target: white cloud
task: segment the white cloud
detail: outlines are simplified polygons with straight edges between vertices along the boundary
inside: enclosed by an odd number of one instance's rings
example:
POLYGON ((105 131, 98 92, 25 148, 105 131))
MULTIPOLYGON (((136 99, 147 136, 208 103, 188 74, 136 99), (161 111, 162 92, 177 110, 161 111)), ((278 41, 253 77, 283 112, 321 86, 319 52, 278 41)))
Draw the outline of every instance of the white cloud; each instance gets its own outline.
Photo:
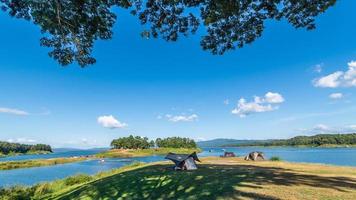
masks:
POLYGON ((296 114, 292 116, 289 116, 276 120, 277 123, 283 123, 293 121, 301 120, 305 119, 314 118, 322 116, 332 116, 334 117, 338 115, 343 115, 347 113, 354 113, 356 110, 356 106, 351 106, 344 109, 342 109, 334 111, 320 112, 302 113, 296 114))
POLYGON ((17 115, 26 116, 24 115, 29 115, 29 113, 25 111, 17 109, 8 108, 0 107, 0 113, 10 114, 17 115))
POLYGON ((356 85, 356 61, 352 61, 348 63, 348 70, 344 72, 345 71, 337 71, 328 75, 319 78, 314 80, 313 83, 315 87, 331 88, 344 87, 355 87, 356 85))
POLYGON ((198 120, 198 116, 197 114, 185 115, 177 115, 175 116, 168 114, 167 113, 166 117, 169 121, 174 122, 191 122, 196 121, 198 120))
POLYGON ((331 74, 320 78, 316 80, 314 80, 314 86, 317 87, 321 87, 336 88, 340 86, 341 84, 340 77, 344 76, 342 71, 338 71, 331 74))
POLYGON ((253 113, 265 112, 274 110, 277 108, 273 108, 270 104, 266 105, 262 105, 259 103, 255 101, 256 102, 245 102, 247 101, 243 98, 241 98, 238 103, 237 108, 236 108, 232 110, 232 114, 236 114, 240 116, 241 117, 245 117, 250 114, 253 113))
POLYGON ((348 126, 347 127, 352 131, 356 131, 356 125, 350 125, 348 126))
POLYGON ((341 93, 333 93, 329 95, 329 98, 334 99, 339 99, 343 98, 343 94, 341 93))
POLYGON ((254 113, 258 113, 267 112, 275 110, 279 108, 278 106, 274 106, 271 104, 279 104, 285 101, 282 95, 278 93, 269 92, 265 94, 264 98, 257 96, 254 97, 254 101, 248 102, 247 103, 246 99, 242 98, 239 100, 236 108, 232 110, 232 114, 236 114, 240 117, 246 117, 246 116, 254 113))
POLYGON ((127 126, 128 125, 117 120, 114 116, 110 115, 106 115, 108 116, 102 116, 98 117, 97 122, 102 126, 106 128, 114 129, 119 128, 123 128, 127 126))
POLYGON ((51 142, 56 144, 51 144, 56 148, 72 148, 74 147, 80 149, 97 148, 108 147, 108 143, 111 143, 102 137, 101 140, 98 140, 90 138, 82 137, 84 138, 72 138, 68 140, 64 141, 56 142, 51 142))
POLYGON ((90 140, 86 138, 82 138, 81 141, 82 144, 84 145, 88 145, 93 146, 97 145, 97 140, 90 140))
POLYGON ((229 99, 225 99, 223 102, 223 104, 228 105, 229 105, 230 102, 229 99))
POLYGON ((319 73, 321 73, 323 69, 323 64, 321 63, 322 64, 318 64, 314 66, 314 72, 319 73))
POLYGON ((203 137, 202 137, 195 138, 195 141, 198 142, 203 141, 207 141, 207 139, 203 137))
POLYGON ((311 134, 323 134, 348 133, 352 133, 356 131, 356 125, 337 126, 330 126, 323 124, 318 124, 313 127, 309 129, 299 129, 299 131, 300 131, 311 134))
POLYGON ((279 93, 275 93, 270 92, 266 93, 265 97, 265 101, 268 103, 280 103, 284 102, 284 98, 279 93))
POLYGON ((314 126, 313 129, 314 131, 325 132, 331 131, 331 128, 328 128, 330 127, 324 124, 318 124, 314 126))
POLYGON ((32 144, 37 142, 37 141, 33 139, 23 138, 18 138, 14 139, 8 139, 7 142, 14 143, 19 143, 32 144))

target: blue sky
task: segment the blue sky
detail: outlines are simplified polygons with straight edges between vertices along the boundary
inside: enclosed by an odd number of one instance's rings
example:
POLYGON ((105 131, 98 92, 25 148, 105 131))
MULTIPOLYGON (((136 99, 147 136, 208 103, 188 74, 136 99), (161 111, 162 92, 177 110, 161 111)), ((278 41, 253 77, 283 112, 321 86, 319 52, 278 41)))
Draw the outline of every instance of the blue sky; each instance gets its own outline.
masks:
POLYGON ((120 12, 114 31, 114 39, 107 41, 98 41, 95 45, 94 54, 98 61, 95 65, 83 69, 76 65, 61 67, 53 60, 47 56, 48 49, 39 46, 40 33, 38 28, 30 23, 10 18, 3 13, 0 14, 0 39, 2 45, 0 49, 0 140, 15 141, 29 143, 39 142, 51 144, 56 147, 78 147, 82 148, 107 146, 113 138, 134 134, 153 138, 179 135, 196 139, 228 138, 247 139, 286 138, 297 135, 305 135, 326 132, 351 132, 356 128, 356 97, 354 93, 356 84, 356 63, 351 62, 356 59, 356 14, 353 9, 356 5, 355 1, 341 1, 317 19, 317 29, 313 31, 297 30, 284 21, 279 22, 269 21, 262 37, 252 44, 221 56, 214 56, 199 47, 200 34, 183 39, 171 44, 161 40, 148 40, 140 37, 141 27, 136 19, 125 12, 120 12))

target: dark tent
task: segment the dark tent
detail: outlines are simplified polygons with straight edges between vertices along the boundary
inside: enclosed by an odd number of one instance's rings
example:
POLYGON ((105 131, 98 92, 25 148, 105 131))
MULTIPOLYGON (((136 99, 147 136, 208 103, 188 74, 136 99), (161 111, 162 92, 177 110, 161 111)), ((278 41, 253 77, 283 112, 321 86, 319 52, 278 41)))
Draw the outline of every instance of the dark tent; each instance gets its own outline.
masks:
POLYGON ((224 152, 224 155, 220 156, 221 157, 235 157, 237 156, 233 153, 235 152, 224 152))
POLYGON ((178 170, 192 170, 197 169, 197 167, 195 161, 201 162, 198 158, 196 152, 195 152, 191 154, 180 154, 168 153, 166 157, 164 158, 173 161, 175 164, 175 169, 178 170))
POLYGON ((245 155, 245 160, 251 160, 256 161, 261 160, 265 160, 263 152, 254 151, 254 152, 249 153, 246 157, 245 155))

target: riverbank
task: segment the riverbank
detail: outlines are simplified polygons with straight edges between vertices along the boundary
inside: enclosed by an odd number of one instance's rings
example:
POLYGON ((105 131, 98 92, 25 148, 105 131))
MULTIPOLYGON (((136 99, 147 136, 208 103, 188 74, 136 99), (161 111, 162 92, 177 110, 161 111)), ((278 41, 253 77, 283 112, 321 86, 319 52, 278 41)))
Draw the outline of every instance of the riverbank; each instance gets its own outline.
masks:
POLYGON ((159 162, 146 164, 137 163, 93 176, 82 175, 37 185, 30 188, 20 187, 0 190, 0 195, 7 197, 15 197, 20 198, 24 195, 38 199, 118 199, 122 198, 127 199, 288 199, 292 200, 303 199, 356 199, 356 167, 340 167, 312 164, 305 164, 282 162, 263 161, 259 162, 245 161, 241 158, 229 158, 209 157, 201 159, 203 163, 198 163, 198 170, 192 171, 172 171, 172 162, 159 162))
POLYGON ((0 157, 16 156, 21 155, 38 155, 49 154, 53 152, 47 151, 29 151, 25 153, 15 153, 11 152, 7 154, 4 154, 0 152, 0 157))
POLYGON ((76 162, 83 161, 91 158, 89 157, 70 157, 68 158, 60 158, 42 159, 28 160, 20 161, 16 161, 0 162, 0 170, 8 170, 22 168, 28 168, 35 167, 46 166, 62 164, 76 162))
POLYGON ((141 157, 155 155, 164 155, 169 153, 170 152, 180 154, 189 154, 195 152, 199 153, 200 151, 201 153, 201 149, 197 148, 198 149, 180 148, 151 148, 149 149, 113 149, 103 152, 96 154, 95 156, 99 158, 108 158, 137 157, 141 157))

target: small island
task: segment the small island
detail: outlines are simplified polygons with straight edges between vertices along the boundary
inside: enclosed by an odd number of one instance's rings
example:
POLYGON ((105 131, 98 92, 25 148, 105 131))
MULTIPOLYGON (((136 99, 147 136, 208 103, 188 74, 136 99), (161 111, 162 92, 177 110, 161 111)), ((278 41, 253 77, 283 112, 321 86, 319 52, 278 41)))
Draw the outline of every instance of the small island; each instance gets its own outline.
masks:
POLYGON ((175 137, 161 138, 157 138, 154 142, 153 140, 149 141, 147 137, 143 137, 131 135, 127 137, 123 137, 115 139, 111 142, 112 149, 108 150, 109 151, 102 152, 96 155, 96 157, 103 158, 107 157, 111 158, 124 157, 140 157, 154 155, 162 155, 166 154, 170 152, 179 153, 184 153, 201 152, 201 149, 198 148, 196 143, 194 140, 187 138, 175 137))
POLYGON ((27 144, 13 143, 0 141, 0 156, 22 155, 27 154, 46 154, 51 153, 53 152, 51 146, 49 145, 43 144, 39 144, 31 145, 27 144))
MULTIPOLYGON (((140 157, 155 155, 164 155, 170 152, 185 154, 183 153, 201 152, 194 140, 188 138, 172 137, 162 139, 158 137, 154 142, 153 140, 149 141, 147 137, 134 136, 130 135, 131 136, 114 139, 111 143, 112 149, 90 156, 69 157, 45 159, 0 162, 0 170, 9 170, 13 169, 46 166, 77 162, 91 159, 106 158, 117 158, 140 157)), ((26 154, 38 152, 39 153, 49 153, 53 151, 49 145, 25 145, 13 143, 6 143, 6 149, 10 149, 10 145, 12 151, 8 150, 5 152, 11 152, 5 155, 13 155, 15 149, 17 149, 16 154, 26 154), (24 151, 25 148, 30 150, 24 151), (18 148, 12 148, 16 146, 18 148)))

